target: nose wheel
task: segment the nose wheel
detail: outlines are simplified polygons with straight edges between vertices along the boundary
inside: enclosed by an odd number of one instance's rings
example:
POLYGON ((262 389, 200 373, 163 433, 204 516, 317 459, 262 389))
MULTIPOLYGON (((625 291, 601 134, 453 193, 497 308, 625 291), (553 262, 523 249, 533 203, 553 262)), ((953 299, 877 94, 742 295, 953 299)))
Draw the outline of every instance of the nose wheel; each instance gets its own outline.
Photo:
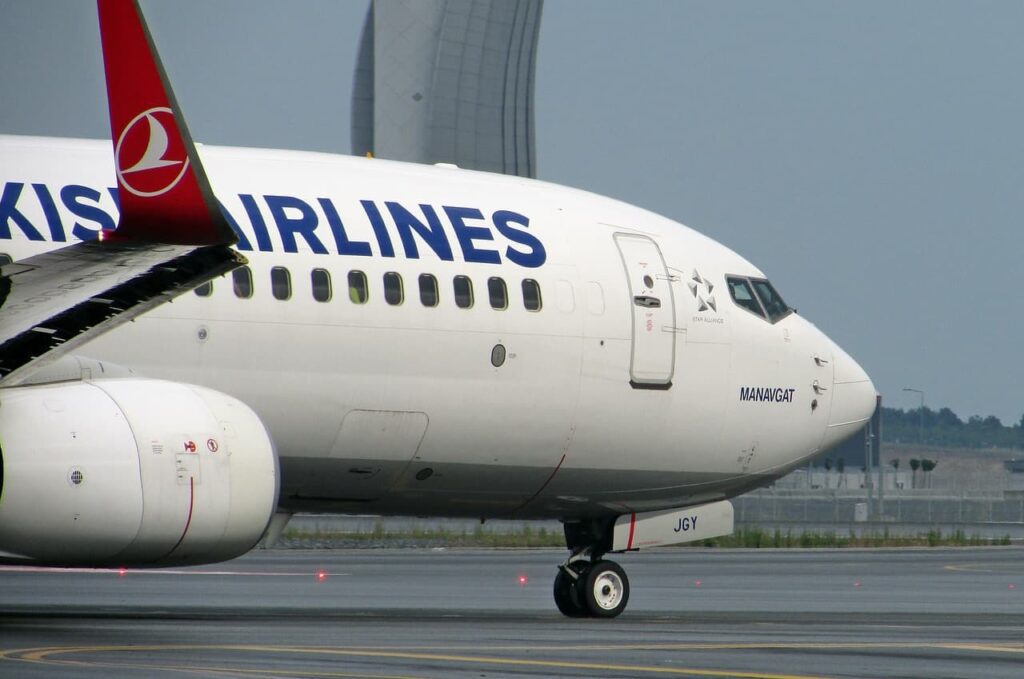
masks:
POLYGON ((603 555, 611 551, 615 517, 605 517, 591 520, 563 521, 567 547, 571 553, 568 559, 559 566, 554 583, 553 592, 556 605, 565 616, 575 618, 589 617, 600 618, 613 618, 622 613, 628 602, 630 591, 629 581, 622 567, 613 561, 602 559, 603 555))
POLYGON ((628 578, 620 565, 613 561, 600 559, 595 561, 576 561, 560 566, 554 582, 554 598, 559 611, 568 617, 585 617, 612 618, 618 616, 625 608, 628 602, 630 592, 628 578))
POLYGON ((559 611, 565 616, 574 618, 581 617, 586 617, 589 613, 588 609, 582 604, 576 588, 577 579, 570 575, 565 568, 560 567, 556 575, 553 588, 554 600, 559 611))

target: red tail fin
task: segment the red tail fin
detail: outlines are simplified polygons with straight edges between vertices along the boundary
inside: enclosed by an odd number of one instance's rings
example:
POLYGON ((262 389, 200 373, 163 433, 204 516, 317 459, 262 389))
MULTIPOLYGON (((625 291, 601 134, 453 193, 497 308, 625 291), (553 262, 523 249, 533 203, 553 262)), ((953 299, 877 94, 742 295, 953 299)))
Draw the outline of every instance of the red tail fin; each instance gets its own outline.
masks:
POLYGON ((98 0, 98 5, 117 178, 120 197, 120 219, 117 231, 104 237, 167 243, 205 245, 235 243, 237 238, 225 219, 215 199, 137 3, 133 0, 98 0))

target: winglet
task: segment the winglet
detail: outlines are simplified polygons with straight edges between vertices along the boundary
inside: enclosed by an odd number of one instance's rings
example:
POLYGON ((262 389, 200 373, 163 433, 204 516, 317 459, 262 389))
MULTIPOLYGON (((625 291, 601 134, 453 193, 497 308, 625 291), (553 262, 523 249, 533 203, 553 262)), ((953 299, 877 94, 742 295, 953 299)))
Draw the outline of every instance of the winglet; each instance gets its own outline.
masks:
POLYGON ((116 231, 103 233, 103 240, 129 240, 192 245, 233 244, 238 240, 216 201, 136 0, 97 0, 106 77, 116 173, 120 198, 120 219, 116 231))

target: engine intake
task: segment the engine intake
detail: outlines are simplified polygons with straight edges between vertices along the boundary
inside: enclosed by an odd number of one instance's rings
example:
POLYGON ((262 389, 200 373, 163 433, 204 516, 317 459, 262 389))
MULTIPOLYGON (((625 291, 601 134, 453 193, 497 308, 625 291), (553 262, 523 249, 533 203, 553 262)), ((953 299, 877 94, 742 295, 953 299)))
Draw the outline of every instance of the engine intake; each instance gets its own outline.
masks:
POLYGON ((277 458, 269 435, 256 414, 239 400, 207 388, 164 381, 128 378, 51 384, 0 390, 0 551, 4 560, 62 566, 163 566, 218 562, 244 554, 260 539, 275 508, 278 490, 277 458))

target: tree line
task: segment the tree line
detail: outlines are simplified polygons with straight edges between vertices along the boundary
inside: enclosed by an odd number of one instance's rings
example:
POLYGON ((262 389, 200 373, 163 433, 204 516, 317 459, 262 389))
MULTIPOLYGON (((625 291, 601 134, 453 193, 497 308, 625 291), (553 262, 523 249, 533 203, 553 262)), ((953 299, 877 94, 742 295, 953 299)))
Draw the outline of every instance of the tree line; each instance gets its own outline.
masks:
POLYGON ((886 442, 917 443, 947 447, 980 448, 1013 448, 1024 449, 1024 414, 1016 424, 1006 426, 998 418, 992 415, 985 417, 974 415, 962 421, 949 407, 935 411, 927 407, 904 410, 882 406, 882 424, 883 438, 886 442))

